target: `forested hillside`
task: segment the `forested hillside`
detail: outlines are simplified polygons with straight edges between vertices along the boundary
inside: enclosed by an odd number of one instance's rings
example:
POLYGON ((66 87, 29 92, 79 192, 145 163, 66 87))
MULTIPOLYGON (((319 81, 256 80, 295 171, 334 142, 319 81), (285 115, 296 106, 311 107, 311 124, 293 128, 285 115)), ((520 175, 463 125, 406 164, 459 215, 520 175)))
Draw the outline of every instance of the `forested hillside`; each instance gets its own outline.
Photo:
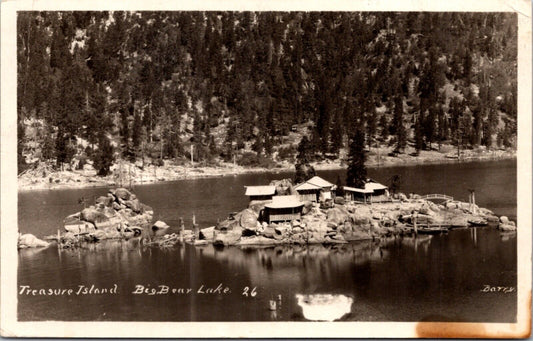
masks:
POLYGON ((408 144, 418 151, 450 144, 461 150, 482 145, 489 148, 514 147, 516 136, 517 16, 510 13, 229 12, 18 12, 18 134, 19 172, 30 163, 52 163, 58 168, 91 159, 101 175, 107 174, 113 162, 121 158, 144 165, 145 160, 158 164, 165 160, 184 162, 193 154, 194 161, 209 163, 235 159, 242 164, 294 158, 300 138, 306 135, 313 158, 337 158, 357 127, 364 127, 366 147, 389 146, 393 153, 404 153, 408 144))

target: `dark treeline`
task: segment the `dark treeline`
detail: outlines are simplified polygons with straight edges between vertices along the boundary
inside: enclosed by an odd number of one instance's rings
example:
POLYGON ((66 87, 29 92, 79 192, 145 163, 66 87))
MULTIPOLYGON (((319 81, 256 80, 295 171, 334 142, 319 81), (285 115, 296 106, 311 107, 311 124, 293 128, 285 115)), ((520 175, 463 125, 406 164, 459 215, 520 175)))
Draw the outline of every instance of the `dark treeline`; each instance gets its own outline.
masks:
POLYGON ((18 12, 18 82, 19 156, 29 138, 34 139, 40 150, 39 159, 53 161, 58 165, 69 162, 76 155, 86 152, 107 173, 114 152, 132 161, 148 155, 155 159, 189 157, 192 143, 195 160, 206 160, 218 157, 229 160, 251 150, 260 156, 296 155, 279 146, 294 124, 310 123, 308 142, 312 157, 336 156, 357 129, 363 130, 366 146, 385 143, 402 153, 409 141, 419 150, 449 142, 461 148, 502 145, 510 146, 516 134, 516 101, 517 17, 511 13, 466 13, 214 12, 18 12), (23 120, 30 118, 42 123, 36 136, 25 135, 23 120), (91 146, 82 151, 76 149, 76 138, 83 138, 91 146))

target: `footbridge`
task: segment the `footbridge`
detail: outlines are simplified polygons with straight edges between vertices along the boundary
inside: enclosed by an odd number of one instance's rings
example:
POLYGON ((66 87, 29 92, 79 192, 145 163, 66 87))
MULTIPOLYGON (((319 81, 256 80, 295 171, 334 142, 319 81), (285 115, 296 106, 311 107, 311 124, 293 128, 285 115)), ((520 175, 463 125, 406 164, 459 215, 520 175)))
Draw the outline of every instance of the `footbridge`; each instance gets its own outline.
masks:
POLYGON ((450 196, 442 194, 428 194, 420 197, 423 199, 430 200, 439 200, 448 201, 452 201, 454 198, 450 196))

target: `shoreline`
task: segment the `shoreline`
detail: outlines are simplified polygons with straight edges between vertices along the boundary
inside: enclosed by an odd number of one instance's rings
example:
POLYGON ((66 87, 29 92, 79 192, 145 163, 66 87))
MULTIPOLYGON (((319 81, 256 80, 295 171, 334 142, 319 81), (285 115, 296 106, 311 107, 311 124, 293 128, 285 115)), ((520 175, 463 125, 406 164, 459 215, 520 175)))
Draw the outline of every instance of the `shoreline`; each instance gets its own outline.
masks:
MULTIPOLYGON (((131 185, 149 185, 175 181, 214 178, 250 174, 275 173, 285 173, 294 172, 294 165, 286 161, 273 168, 268 168, 233 166, 232 164, 222 164, 217 167, 213 166, 190 166, 167 165, 159 167, 147 166, 143 171, 135 168, 131 180, 131 185)), ((34 191, 97 188, 121 186, 128 187, 130 180, 120 182, 114 174, 104 177, 97 177, 94 170, 77 170, 75 171, 59 171, 47 173, 44 177, 34 174, 26 174, 18 177, 18 192, 22 193, 34 191)), ((380 168, 444 164, 478 162, 517 159, 516 151, 505 151, 500 150, 490 152, 467 154, 463 159, 449 158, 441 153, 429 151, 423 152, 418 157, 402 154, 396 157, 381 156, 378 161, 375 155, 369 156, 366 163, 367 168, 380 168)), ((348 167, 338 159, 311 163, 316 171, 339 170, 348 167)))

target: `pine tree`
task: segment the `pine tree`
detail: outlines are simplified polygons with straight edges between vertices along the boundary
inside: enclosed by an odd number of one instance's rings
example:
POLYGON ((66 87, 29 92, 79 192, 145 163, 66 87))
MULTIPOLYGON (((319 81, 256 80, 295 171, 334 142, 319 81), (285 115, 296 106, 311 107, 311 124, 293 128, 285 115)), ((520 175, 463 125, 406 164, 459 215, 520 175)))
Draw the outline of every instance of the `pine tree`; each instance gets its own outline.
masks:
POLYGON ((422 125, 421 121, 423 120, 419 117, 416 121, 415 124, 414 135, 416 152, 419 153, 423 148, 424 143, 423 138, 422 125))
POLYGON ((55 156, 55 149, 53 133, 52 129, 47 125, 44 131, 44 135, 41 150, 41 155, 44 160, 50 160, 54 158, 55 156))
POLYGON ((68 135, 61 126, 56 137, 55 147, 56 163, 56 167, 62 168, 63 163, 70 163, 74 154, 74 150, 70 147, 70 143, 68 135))
POLYGON ((439 103, 437 108, 438 132, 438 138, 437 136, 439 150, 440 150, 442 141, 444 141, 448 139, 448 128, 447 119, 441 104, 439 103))
POLYGON ((344 197, 345 194, 344 189, 343 183, 339 174, 337 177, 336 185, 336 189, 335 193, 337 197, 344 197))
POLYGON ((387 141, 389 136, 389 128, 387 119, 386 114, 382 114, 380 117, 379 123, 381 138, 383 141, 387 141))
POLYGON ((343 129, 341 121, 339 115, 336 118, 334 125, 333 131, 331 133, 331 153, 332 153, 337 156, 339 155, 339 151, 340 149, 343 145, 342 138, 343 140, 343 129))
POLYGON ((357 129, 350 143, 349 149, 348 160, 348 168, 347 172, 346 185, 351 187, 362 188, 366 182, 367 175, 365 163, 366 159, 365 152, 364 153, 365 140, 363 131, 361 129, 357 129))
POLYGON ((25 137, 25 129, 23 124, 19 118, 17 126, 17 156, 18 172, 19 174, 25 170, 26 168, 26 161, 24 155, 23 157, 23 152, 25 137))
POLYGON ((300 164, 308 164, 311 162, 312 158, 312 152, 310 143, 307 137, 307 136, 304 135, 301 140, 298 146, 297 163, 300 164))
POLYGON ((122 144, 122 156, 127 158, 131 157, 130 153, 131 151, 130 140, 129 117, 127 109, 120 109, 121 127, 120 132, 122 144))
POLYGON ((436 129, 436 111, 435 107, 431 106, 429 109, 428 114, 425 118, 423 124, 424 122, 424 127, 423 127, 425 139, 428 144, 430 149, 432 148, 431 144, 435 141, 436 129))
POLYGON ((307 137, 304 135, 301 140, 298 146, 298 151, 297 158, 295 166, 296 173, 295 174, 295 183, 300 183, 305 181, 313 177, 316 173, 314 169, 310 164, 312 157, 312 153, 311 146, 307 137))
POLYGON ((395 128, 396 138, 397 136, 397 142, 395 150, 397 152, 401 152, 405 149, 407 140, 406 131, 403 122, 403 101, 400 96, 396 96, 394 103, 394 111, 393 124, 395 128))
POLYGON ((377 129, 376 123, 376 116, 375 112, 370 112, 367 117, 366 124, 367 142, 369 147, 371 147, 372 142, 374 139, 375 134, 377 129))
POLYGON ((134 148, 135 149, 139 149, 137 148, 141 145, 142 133, 142 120, 137 110, 134 115, 134 118, 132 132, 132 144, 134 148))
POLYGON ((93 159, 94 167, 97 171, 97 176, 107 176, 110 172, 110 168, 114 161, 114 149, 110 142, 108 138, 102 135, 100 136, 98 149, 93 155, 93 159))

